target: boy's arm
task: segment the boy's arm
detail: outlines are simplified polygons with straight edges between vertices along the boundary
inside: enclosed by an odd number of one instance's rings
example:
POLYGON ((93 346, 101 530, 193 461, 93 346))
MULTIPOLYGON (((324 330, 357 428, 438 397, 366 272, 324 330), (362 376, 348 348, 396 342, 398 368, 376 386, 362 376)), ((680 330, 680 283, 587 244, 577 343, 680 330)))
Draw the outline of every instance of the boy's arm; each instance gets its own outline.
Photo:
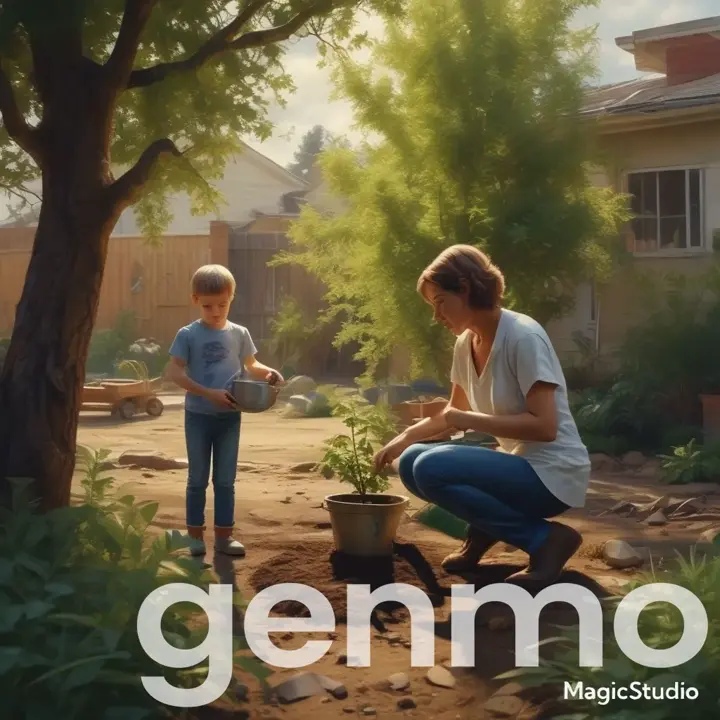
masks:
POLYGON ((249 355, 244 358, 244 366, 253 379, 267 381, 273 384, 280 384, 284 383, 284 379, 278 371, 258 361, 255 355, 249 355))

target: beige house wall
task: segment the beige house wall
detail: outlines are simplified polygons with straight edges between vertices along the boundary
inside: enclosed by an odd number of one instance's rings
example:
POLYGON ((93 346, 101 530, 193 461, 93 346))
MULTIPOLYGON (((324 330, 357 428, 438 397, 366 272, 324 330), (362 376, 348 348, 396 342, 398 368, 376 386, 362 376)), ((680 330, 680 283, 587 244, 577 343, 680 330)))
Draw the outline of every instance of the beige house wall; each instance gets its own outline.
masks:
MULTIPOLYGON (((573 331, 596 327, 596 343, 600 354, 610 359, 633 327, 647 320, 656 307, 648 293, 648 284, 658 287, 668 275, 684 274, 689 277, 699 277, 715 264, 719 255, 713 251, 713 237, 720 229, 720 120, 696 121, 667 127, 637 127, 631 131, 601 135, 600 140, 605 159, 605 181, 619 191, 626 190, 626 174, 632 171, 694 168, 703 169, 703 249, 666 251, 662 254, 629 254, 607 283, 597 289, 594 306, 597 317, 597 327, 589 318, 586 285, 579 289, 577 307, 571 315, 550 325, 548 331, 562 360, 568 365, 578 358, 572 338, 573 331)), ((594 180, 601 184, 604 172, 598 170, 594 180)))

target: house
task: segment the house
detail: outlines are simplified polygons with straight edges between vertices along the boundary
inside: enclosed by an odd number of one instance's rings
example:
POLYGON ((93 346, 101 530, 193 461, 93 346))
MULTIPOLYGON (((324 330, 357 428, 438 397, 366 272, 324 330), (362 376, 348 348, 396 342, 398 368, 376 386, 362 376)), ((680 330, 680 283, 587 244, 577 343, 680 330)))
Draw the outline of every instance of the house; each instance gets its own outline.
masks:
MULTIPOLYGON (((193 319, 194 311, 189 305, 189 279, 197 267, 210 261, 230 265, 241 287, 232 317, 245 324, 256 319, 247 317, 249 308, 258 304, 248 293, 262 297, 263 314, 256 336, 259 342, 266 339, 268 320, 276 311, 282 289, 275 282, 276 269, 266 267, 266 254, 256 236, 261 224, 273 218, 276 225, 271 243, 274 249, 281 248, 288 220, 299 213, 299 204, 308 188, 307 183, 248 146, 241 154, 228 159, 224 176, 214 184, 226 200, 217 215, 192 216, 190 198, 184 194, 171 197, 169 206, 174 217, 159 246, 151 246, 142 238, 132 207, 125 211, 115 228, 110 241, 96 329, 111 329, 122 313, 131 312, 137 318, 138 332, 168 342, 179 327, 193 319), (233 255, 230 244, 240 227, 254 236, 250 255, 233 255), (240 282, 248 276, 246 265, 257 270, 251 276, 252 284, 240 282)), ((23 285, 37 224, 37 212, 31 212, 0 227, 0 338, 10 332, 23 285)))
POLYGON ((657 281, 670 274, 684 274, 691 277, 705 273, 715 261, 714 251, 720 236, 720 16, 639 31, 616 40, 618 47, 634 56, 636 70, 650 74, 635 80, 595 88, 588 92, 583 112, 584 119, 594 124, 603 158, 603 167, 596 170, 593 181, 630 195, 634 219, 627 228, 623 239, 629 256, 602 287, 581 286, 573 313, 547 327, 551 338, 566 364, 577 358, 578 347, 574 338, 584 336, 599 355, 610 358, 631 328, 646 320, 653 307, 647 303, 637 274, 657 281))

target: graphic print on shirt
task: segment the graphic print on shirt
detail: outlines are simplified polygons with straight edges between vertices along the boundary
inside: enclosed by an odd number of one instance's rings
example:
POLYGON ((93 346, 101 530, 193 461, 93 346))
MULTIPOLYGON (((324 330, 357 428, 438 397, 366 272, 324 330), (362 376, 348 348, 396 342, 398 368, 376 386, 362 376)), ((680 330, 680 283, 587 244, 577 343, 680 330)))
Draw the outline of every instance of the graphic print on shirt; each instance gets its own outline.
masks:
POLYGON ((205 370, 208 370, 217 364, 228 358, 229 354, 228 348, 221 341, 212 341, 207 343, 203 344, 202 348, 201 355, 205 370))

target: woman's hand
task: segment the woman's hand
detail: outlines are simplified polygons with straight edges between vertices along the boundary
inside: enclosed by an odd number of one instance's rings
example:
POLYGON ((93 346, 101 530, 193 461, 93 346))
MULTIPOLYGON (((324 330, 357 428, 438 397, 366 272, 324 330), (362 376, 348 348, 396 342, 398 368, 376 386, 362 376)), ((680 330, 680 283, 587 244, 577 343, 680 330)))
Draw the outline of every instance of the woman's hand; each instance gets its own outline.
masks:
POLYGON ((373 469, 376 474, 380 473, 385 466, 390 464, 399 457, 402 453, 410 444, 401 434, 388 443, 380 450, 376 453, 373 459, 373 469))
POLYGON ((470 426, 468 422, 468 413, 449 404, 444 411, 443 409, 443 415, 448 427, 455 430, 464 431, 470 429, 470 426))

